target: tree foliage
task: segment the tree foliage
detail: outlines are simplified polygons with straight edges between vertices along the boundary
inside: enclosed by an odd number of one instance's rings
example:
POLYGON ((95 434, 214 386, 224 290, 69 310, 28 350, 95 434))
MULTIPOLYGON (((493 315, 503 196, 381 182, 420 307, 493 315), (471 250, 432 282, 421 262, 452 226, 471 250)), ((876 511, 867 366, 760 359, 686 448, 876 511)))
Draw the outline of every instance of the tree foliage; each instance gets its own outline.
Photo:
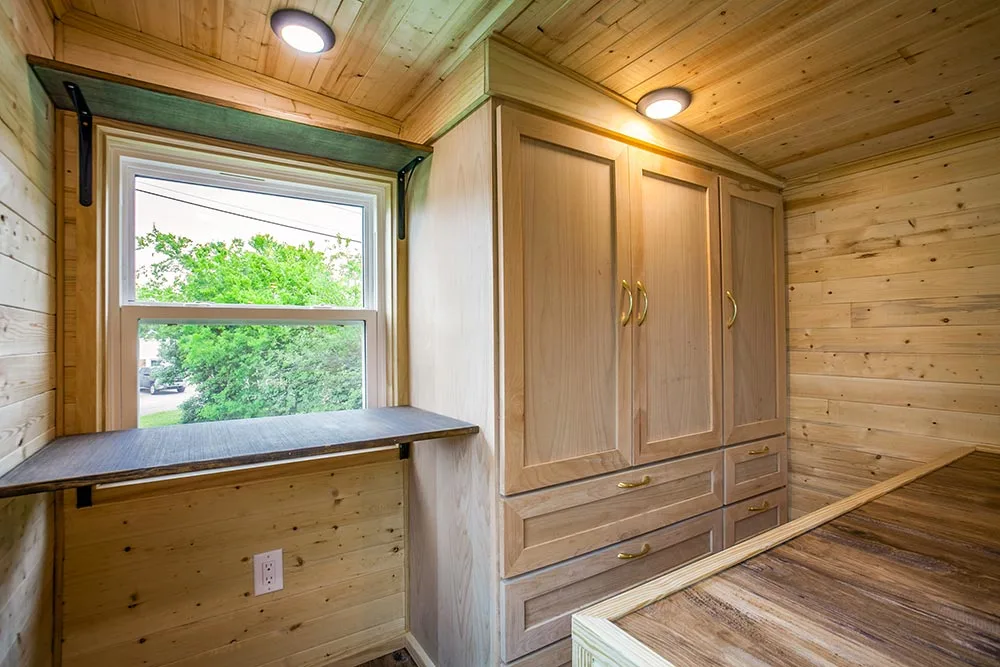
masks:
MULTIPOLYGON (((360 408, 363 394, 363 325, 319 326, 142 323, 140 336, 159 341, 160 356, 171 372, 197 387, 197 393, 181 405, 183 423, 360 408)), ((189 239, 155 229, 137 240, 140 249, 154 249, 157 259, 139 279, 138 299, 159 302, 307 306, 330 305, 359 308, 362 304, 361 260, 344 239, 330 248, 319 249, 312 243, 297 246, 280 242, 265 234, 246 240, 197 244, 189 239)))

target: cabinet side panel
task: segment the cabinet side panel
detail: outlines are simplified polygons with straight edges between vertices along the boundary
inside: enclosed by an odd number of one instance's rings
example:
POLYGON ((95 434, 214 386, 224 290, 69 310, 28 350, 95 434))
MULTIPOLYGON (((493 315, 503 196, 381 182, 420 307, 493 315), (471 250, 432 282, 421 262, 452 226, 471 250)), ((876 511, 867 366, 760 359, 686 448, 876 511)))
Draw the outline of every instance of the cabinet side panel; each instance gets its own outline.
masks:
POLYGON ((495 664, 497 575, 495 449, 495 314, 492 111, 486 103, 434 144, 434 154, 414 172, 408 191, 411 405, 477 423, 482 431, 476 436, 423 443, 412 449, 409 485, 409 622, 411 632, 438 667, 459 667, 495 664))

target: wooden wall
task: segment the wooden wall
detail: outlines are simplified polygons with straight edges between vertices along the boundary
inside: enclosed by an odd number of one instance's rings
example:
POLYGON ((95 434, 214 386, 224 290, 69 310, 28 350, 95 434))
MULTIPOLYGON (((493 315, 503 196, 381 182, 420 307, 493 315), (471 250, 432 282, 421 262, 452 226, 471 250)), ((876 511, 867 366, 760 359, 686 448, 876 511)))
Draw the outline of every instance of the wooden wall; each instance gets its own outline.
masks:
POLYGON ((953 447, 981 443, 1000 445, 1000 159, 1000 131, 953 140, 933 153, 915 151, 881 159, 861 171, 844 171, 803 183, 792 183, 785 192, 788 236, 791 514, 797 516, 928 460, 953 447))
POLYGON ((98 225, 97 206, 84 207, 79 205, 78 190, 78 130, 75 114, 58 110, 56 132, 61 141, 61 154, 59 180, 60 205, 58 217, 59 237, 59 261, 62 269, 58 335, 60 342, 60 363, 58 369, 57 415, 60 435, 97 432, 104 429, 105 406, 103 398, 105 354, 103 332, 104 313, 101 307, 103 290, 102 273, 98 268, 103 262, 101 235, 98 225))
POLYGON ((401 646, 405 628, 404 549, 404 466, 395 450, 94 491, 94 507, 76 510, 72 494, 65 497, 62 667, 104 667, 114 665, 236 667, 327 667, 350 655, 379 655, 401 646), (284 590, 264 596, 253 597, 252 554, 278 548, 284 549, 284 590))
MULTIPOLYGON (((60 582, 61 667, 120 665, 234 667, 326 667, 354 657, 380 655, 403 646, 406 623, 404 465, 394 451, 94 491, 94 507, 76 510, 74 494, 65 495, 62 546, 55 554, 62 574, 60 582), (285 590, 257 598, 252 595, 252 554, 283 548, 285 590)), ((59 111, 58 135, 61 139, 60 263, 62 268, 60 397, 61 423, 65 433, 101 431, 104 427, 104 328, 99 295, 103 293, 101 226, 97 208, 77 205, 77 134, 74 116, 59 111)))
MULTIPOLYGON (((54 434, 55 344, 55 266, 54 139, 52 106, 24 63, 25 53, 52 56, 54 39, 53 21, 43 2, 28 0, 0 0, 0 286, 0 475, 49 442, 54 434)), ((52 662, 52 560, 54 533, 52 494, 45 494, 0 501, 0 664, 4 667, 47 667, 52 662)))

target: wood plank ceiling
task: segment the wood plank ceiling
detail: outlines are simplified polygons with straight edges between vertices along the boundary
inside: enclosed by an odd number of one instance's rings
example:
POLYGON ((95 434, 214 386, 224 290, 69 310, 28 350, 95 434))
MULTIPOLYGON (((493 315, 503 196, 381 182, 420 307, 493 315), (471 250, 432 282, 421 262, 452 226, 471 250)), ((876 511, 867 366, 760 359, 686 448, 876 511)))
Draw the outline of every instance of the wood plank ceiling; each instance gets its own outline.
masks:
POLYGON ((633 101, 651 89, 675 84, 690 88, 695 98, 678 123, 786 177, 796 177, 882 153, 1000 123, 1000 2, 989 0, 74 0, 72 8, 227 62, 398 119, 404 119, 431 82, 482 35, 494 30, 556 64, 573 70, 633 101), (332 24, 339 38, 334 50, 321 56, 298 55, 275 39, 267 24, 270 13, 287 5, 311 11, 332 24))

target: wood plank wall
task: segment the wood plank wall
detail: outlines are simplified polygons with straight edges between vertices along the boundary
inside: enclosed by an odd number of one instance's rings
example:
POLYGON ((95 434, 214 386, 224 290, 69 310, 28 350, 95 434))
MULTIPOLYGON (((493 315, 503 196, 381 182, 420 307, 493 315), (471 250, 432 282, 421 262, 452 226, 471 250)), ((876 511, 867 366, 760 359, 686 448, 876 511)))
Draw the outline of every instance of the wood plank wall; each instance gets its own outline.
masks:
MULTIPOLYGON (((55 345, 55 235, 53 110, 39 84, 29 72, 24 59, 26 52, 51 57, 54 43, 53 19, 42 0, 0 0, 0 286, 0 475, 51 440, 54 434, 55 345)), ((52 566, 54 535, 53 502, 51 493, 0 501, 0 664, 4 667, 44 667, 52 664, 52 566)))
POLYGON ((788 280, 789 286, 790 460, 791 517, 799 516, 957 447, 979 443, 1000 444, 1000 160, 1000 131, 954 141, 934 153, 916 152, 880 161, 864 171, 837 174, 809 183, 792 183, 786 191, 788 280))
POLYGON ((60 207, 58 217, 60 238, 59 256, 62 272, 58 335, 60 339, 61 364, 57 370, 59 376, 57 402, 60 435, 97 432, 103 430, 105 409, 103 398, 105 354, 103 332, 104 313, 101 309, 103 285, 99 267, 103 261, 96 206, 84 207, 79 205, 78 190, 78 131, 75 115, 65 111, 58 111, 56 132, 61 141, 61 166, 59 177, 60 207))
MULTIPOLYGON (((66 494, 62 526, 64 541, 56 556, 61 566, 62 667, 117 665, 243 667, 328 667, 344 658, 380 655, 402 646, 406 623, 405 566, 404 464, 394 451, 368 457, 364 455, 96 491, 94 507, 77 510, 73 494, 66 494), (284 548, 285 590, 268 596, 252 597, 252 554, 284 548)), ((96 208, 77 205, 77 134, 74 116, 60 111, 58 133, 62 141, 61 202, 59 219, 62 275, 60 396, 61 422, 65 433, 93 432, 104 429, 104 329, 99 296, 103 291, 101 230, 96 208)))
POLYGON ((65 500, 62 667, 103 667, 110 665, 245 667, 326 667, 349 655, 383 653, 402 646, 405 627, 404 554, 404 466, 395 450, 219 474, 95 490, 93 508, 76 509, 71 494, 65 500), (278 548, 284 551, 284 590, 264 596, 253 597, 252 554, 278 548))

